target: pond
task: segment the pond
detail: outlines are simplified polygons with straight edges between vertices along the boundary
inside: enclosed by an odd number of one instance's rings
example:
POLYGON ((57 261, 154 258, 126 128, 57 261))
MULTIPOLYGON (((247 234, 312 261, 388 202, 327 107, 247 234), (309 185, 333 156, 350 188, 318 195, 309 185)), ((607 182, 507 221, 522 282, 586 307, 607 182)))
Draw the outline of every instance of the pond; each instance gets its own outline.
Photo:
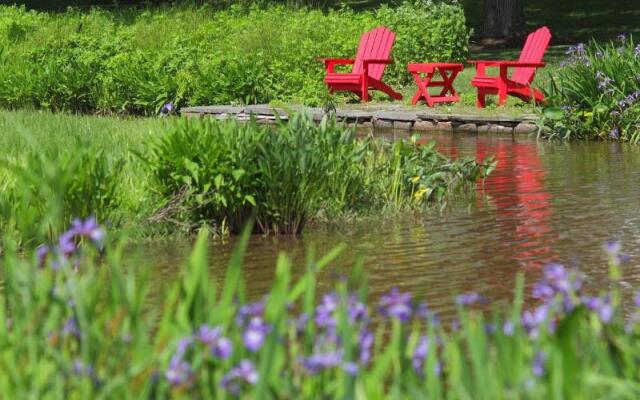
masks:
MULTIPOLYGON (((293 258, 296 269, 302 272, 307 251, 313 247, 320 256, 340 243, 347 243, 347 250, 323 275, 321 285, 329 291, 335 280, 347 273, 357 257, 362 255, 369 278, 372 299, 396 286, 428 301, 430 308, 446 315, 454 310, 453 295, 477 290, 499 304, 511 299, 517 273, 523 271, 529 283, 536 278, 544 265, 554 262, 580 266, 588 278, 586 283, 597 288, 608 274, 603 244, 608 240, 620 240, 629 259, 624 266, 624 281, 640 288, 640 147, 616 143, 587 142, 567 143, 541 141, 525 136, 448 134, 425 134, 423 140, 436 140, 438 149, 452 157, 471 156, 482 158, 494 154, 498 163, 496 171, 477 190, 471 201, 452 202, 444 211, 405 215, 391 220, 380 217, 330 227, 307 229, 302 236, 252 237, 245 263, 247 289, 253 298, 265 293, 271 281, 278 252, 285 252, 293 258)), ((139 245, 129 250, 130 256, 155 266, 152 284, 155 292, 167 284, 174 282, 192 243, 185 241, 139 245)), ((212 277, 222 279, 236 238, 211 242, 210 251, 212 277)), ((391 138, 406 137, 406 133, 391 132, 383 134, 391 138)))

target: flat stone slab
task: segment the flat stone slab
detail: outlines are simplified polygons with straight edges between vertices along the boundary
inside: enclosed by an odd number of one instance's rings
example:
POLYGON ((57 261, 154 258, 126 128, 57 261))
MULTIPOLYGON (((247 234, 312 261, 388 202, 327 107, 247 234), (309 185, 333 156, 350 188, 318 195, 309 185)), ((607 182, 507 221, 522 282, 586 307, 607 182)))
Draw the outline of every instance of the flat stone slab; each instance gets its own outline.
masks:
POLYGON ((340 109, 336 109, 336 117, 339 119, 345 119, 351 121, 356 121, 354 120, 363 121, 370 121, 373 117, 373 113, 365 111, 358 110, 340 109))
MULTIPOLYGON (((461 131, 478 133, 487 132, 516 133, 530 133, 537 118, 535 114, 524 114, 517 116, 503 114, 489 115, 454 113, 445 113, 422 107, 416 107, 394 104, 365 104, 353 106, 349 105, 335 110, 336 119, 358 126, 371 126, 401 129, 461 131)), ((286 121, 290 112, 305 112, 310 114, 314 121, 320 121, 326 114, 323 108, 294 105, 286 107, 273 107, 267 104, 243 106, 221 105, 186 107, 181 109, 180 113, 187 116, 210 116, 217 119, 234 118, 241 121, 246 121, 253 117, 262 123, 274 122, 278 119, 286 121)))
POLYGON ((242 112, 243 107, 233 106, 217 105, 212 106, 205 106, 185 107, 180 109, 180 113, 185 114, 199 114, 203 115, 208 114, 237 114, 242 112))
POLYGON ((418 119, 417 112, 384 111, 378 111, 373 114, 376 119, 381 119, 394 121, 407 122, 413 122, 418 119))
POLYGON ((245 114, 253 114, 263 116, 273 116, 288 117, 287 113, 284 109, 280 108, 273 108, 266 105, 251 105, 249 106, 245 106, 242 111, 245 114))

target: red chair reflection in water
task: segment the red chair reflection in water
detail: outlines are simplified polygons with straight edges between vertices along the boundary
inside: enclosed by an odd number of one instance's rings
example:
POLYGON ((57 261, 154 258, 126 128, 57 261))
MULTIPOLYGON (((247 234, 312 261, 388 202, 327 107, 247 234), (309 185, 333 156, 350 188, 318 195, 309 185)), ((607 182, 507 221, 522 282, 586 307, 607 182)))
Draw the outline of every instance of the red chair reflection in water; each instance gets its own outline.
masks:
POLYGON ((550 219, 552 213, 550 195, 544 188, 545 173, 542 167, 537 148, 535 143, 519 143, 498 141, 497 145, 485 143, 478 137, 476 156, 480 160, 493 155, 498 163, 496 170, 486 179, 485 184, 477 186, 479 192, 489 195, 490 203, 496 206, 500 225, 505 228, 510 236, 510 247, 514 248, 513 256, 522 266, 541 266, 556 260, 548 235, 551 230, 550 219))

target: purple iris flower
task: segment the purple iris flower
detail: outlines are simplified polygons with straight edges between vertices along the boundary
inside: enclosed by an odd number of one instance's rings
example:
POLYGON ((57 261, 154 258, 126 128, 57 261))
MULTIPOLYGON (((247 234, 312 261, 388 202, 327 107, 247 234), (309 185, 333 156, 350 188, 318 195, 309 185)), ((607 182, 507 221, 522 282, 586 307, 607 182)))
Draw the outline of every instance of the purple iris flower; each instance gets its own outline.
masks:
POLYGON ((221 328, 213 328, 208 325, 202 324, 198 329, 195 335, 195 338, 202 343, 209 346, 214 344, 221 336, 221 328))
POLYGON ((368 316, 368 310, 366 305, 358 300, 357 296, 353 295, 350 295, 347 304, 347 312, 350 322, 354 323, 366 320, 368 316))
POLYGON ((66 321, 63 327, 62 332, 64 336, 73 336, 77 338, 79 338, 81 334, 81 332, 78 326, 77 321, 75 317, 71 317, 66 320, 66 321))
POLYGON ((45 245, 41 245, 37 248, 36 253, 37 258, 38 262, 38 264, 41 268, 45 264, 48 256, 50 252, 50 248, 45 245))
POLYGON ((621 243, 618 241, 607 241, 605 244, 604 248, 607 253, 614 256, 618 254, 620 252, 621 248, 621 243))
POLYGON ((77 248, 74 240, 75 236, 75 232, 73 230, 69 230, 61 235, 59 239, 59 251, 64 255, 69 255, 75 252, 77 248))
POLYGON ((552 286, 545 281, 540 281, 535 284, 532 291, 532 297, 539 299, 551 299, 555 296, 556 292, 552 286))
POLYGON ((324 295, 320 304, 316 308, 316 313, 315 320, 316 324, 320 327, 327 328, 333 328, 336 326, 336 322, 334 314, 338 306, 338 297, 336 293, 329 293, 324 295))
POLYGON ((165 377, 169 383, 173 386, 178 386, 183 384, 187 382, 191 375, 191 366, 186 362, 181 359, 176 353, 171 359, 168 367, 165 373, 165 377))
POLYGON ((626 42, 626 38, 627 39, 625 34, 624 33, 620 33, 617 37, 617 40, 624 44, 626 42))
POLYGON ((342 369, 348 374, 352 376, 356 376, 358 371, 358 366, 356 363, 352 362, 346 362, 342 364, 342 369))
POLYGON ((513 336, 515 330, 515 326, 513 322, 510 320, 506 320, 503 324, 503 331, 504 335, 509 337, 513 336))
POLYGON ((568 293, 572 288, 572 284, 568 270, 564 266, 560 264, 551 264, 546 267, 544 272, 545 278, 554 288, 557 291, 564 293, 568 293))
POLYGON ((634 294, 634 304, 636 308, 640 308, 640 291, 639 291, 634 294))
POLYGON ((411 303, 411 293, 401 293, 398 288, 393 288, 390 293, 382 296, 379 303, 379 309, 382 315, 389 318, 396 318, 402 322, 407 322, 411 317, 412 312, 411 303))
POLYGON ((537 338, 539 334, 540 327, 544 324, 548 317, 549 311, 548 306, 543 304, 537 307, 532 311, 527 310, 523 312, 522 319, 522 326, 532 338, 537 338))
POLYGON ((83 221, 79 219, 75 219, 72 223, 72 227, 70 231, 79 236, 84 237, 89 239, 96 244, 101 244, 105 236, 105 232, 93 217, 90 217, 83 221))
POLYGON ((584 300, 586 307, 597 314, 601 322, 605 324, 610 323, 613 317, 614 311, 612 304, 610 296, 603 297, 589 297, 584 300))
POLYGON ((209 347, 213 356, 222 359, 226 359, 231 355, 233 346, 230 340, 222 335, 222 331, 220 327, 213 328, 208 325, 204 324, 196 331, 195 338, 203 344, 209 347))
POLYGON ((192 345, 193 341, 191 337, 188 337, 180 339, 177 345, 175 356, 178 358, 183 358, 186 352, 191 345, 192 345))
POLYGON ((84 366, 83 362, 79 359, 75 359, 77 360, 74 360, 73 369, 75 374, 78 375, 82 375, 84 371, 84 366))
POLYGON ((609 135, 611 139, 618 139, 619 137, 619 128, 617 127, 615 127, 610 130, 610 134, 609 135))
POLYGON ((300 363, 307 372, 311 374, 316 374, 326 369, 330 368, 335 367, 342 364, 342 353, 339 351, 333 351, 331 352, 314 354, 308 357, 300 359, 300 363))
POLYGON ((237 395, 241 392, 243 385, 254 385, 258 382, 259 376, 254 364, 248 360, 242 360, 239 365, 231 369, 222 379, 220 384, 225 390, 233 395, 237 395))
POLYGON ((429 340, 427 336, 421 336, 415 349, 412 356, 412 365, 416 373, 421 376, 424 374, 424 367, 426 358, 428 354, 429 340))
POLYGON ((257 302, 249 303, 242 306, 239 311, 238 316, 238 324, 244 324, 246 320, 255 317, 264 317, 265 303, 264 301, 259 301, 257 302))
POLYGON ((161 111, 161 113, 166 114, 167 114, 171 113, 174 109, 174 105, 170 102, 167 103, 162 106, 161 111))
POLYGON ((80 359, 76 359, 74 360, 73 369, 74 373, 78 376, 86 376, 95 377, 94 375, 94 371, 91 365, 85 363, 81 360, 80 359))
POLYGON ((309 320, 309 316, 305 313, 300 313, 302 314, 298 315, 294 322, 296 331, 297 335, 301 335, 305 332, 307 324, 309 320))
POLYGON ((539 377, 543 376, 545 371, 546 353, 542 351, 538 351, 535 356, 532 369, 534 376, 539 377))
POLYGON ((638 45, 634 48, 634 55, 636 58, 640 57, 640 44, 638 45))
POLYGON ((371 360, 371 350, 373 346, 374 342, 374 336, 372 332, 365 328, 363 328, 359 334, 359 343, 360 347, 359 362, 364 365, 367 365, 371 360))
POLYGON ((456 318, 451 321, 450 326, 452 331, 457 332, 460 330, 460 321, 456 318))
POLYGON ((476 292, 469 292, 456 296, 456 303, 459 305, 464 306, 475 305, 473 304, 483 303, 483 304, 488 302, 488 299, 484 296, 476 292))
POLYGON ((270 330, 269 324, 264 323, 261 317, 253 317, 250 321, 248 325, 243 334, 243 339, 245 347, 252 352, 257 352, 263 345, 267 334, 270 330))
POLYGON ((416 308, 415 313, 415 315, 419 317, 420 318, 427 320, 431 315, 429 308, 426 302, 425 301, 421 301, 416 308))

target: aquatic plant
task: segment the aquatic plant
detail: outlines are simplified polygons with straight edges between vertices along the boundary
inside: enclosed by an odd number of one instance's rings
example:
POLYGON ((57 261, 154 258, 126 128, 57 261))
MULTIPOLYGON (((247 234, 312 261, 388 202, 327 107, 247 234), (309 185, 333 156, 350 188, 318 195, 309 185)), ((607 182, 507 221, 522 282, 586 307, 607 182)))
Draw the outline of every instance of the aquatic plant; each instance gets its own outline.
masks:
POLYGON ((415 140, 387 143, 381 140, 357 139, 354 131, 337 122, 334 118, 325 118, 318 125, 306 114, 297 114, 274 129, 262 126, 253 121, 243 124, 231 121, 191 120, 179 121, 171 130, 151 141, 147 154, 142 154, 162 202, 160 208, 165 220, 177 227, 183 226, 188 232, 204 223, 216 228, 227 227, 238 233, 252 216, 260 232, 299 233, 307 223, 321 213, 328 219, 349 212, 366 212, 387 207, 395 209, 416 208, 441 199, 458 188, 473 184, 481 177, 489 173, 493 165, 490 159, 479 163, 469 159, 452 161, 437 152, 432 144, 420 145, 415 140))
MULTIPOLYGON (((175 282, 162 307, 149 301, 147 274, 128 268, 121 258, 122 245, 105 238, 103 229, 90 220, 76 222, 65 236, 77 238, 69 262, 54 264, 55 258, 19 257, 11 250, 4 255, 4 285, 0 295, 0 365, 6 373, 0 376, 0 392, 13 399, 33 394, 39 397, 204 398, 356 398, 379 399, 393 397, 442 398, 547 398, 637 398, 640 393, 640 345, 640 293, 622 292, 619 282, 622 254, 618 244, 609 244, 610 290, 595 294, 587 292, 579 270, 558 265, 547 266, 540 281, 531 288, 534 302, 524 301, 522 276, 518 281, 512 307, 496 308, 489 318, 478 301, 487 301, 480 293, 467 293, 458 298, 458 316, 452 323, 443 322, 418 299, 397 289, 381 297, 377 310, 368 307, 366 274, 361 263, 356 264, 350 276, 337 281, 334 290, 317 298, 316 276, 340 254, 340 247, 319 259, 309 257, 304 274, 293 280, 291 261, 283 254, 278 259, 273 284, 263 299, 251 302, 245 296, 242 262, 250 229, 245 230, 230 262, 225 281, 220 287, 208 277, 206 234, 202 231, 179 280, 175 282)), ((67 253, 64 241, 51 252, 67 253)))
POLYGON ((636 45, 632 37, 620 35, 617 40, 602 44, 593 41, 587 45, 581 44, 570 47, 562 67, 557 70, 552 80, 550 100, 552 104, 544 110, 543 115, 546 127, 543 134, 552 137, 575 138, 594 138, 627 141, 634 143, 640 142, 640 45, 636 45))

